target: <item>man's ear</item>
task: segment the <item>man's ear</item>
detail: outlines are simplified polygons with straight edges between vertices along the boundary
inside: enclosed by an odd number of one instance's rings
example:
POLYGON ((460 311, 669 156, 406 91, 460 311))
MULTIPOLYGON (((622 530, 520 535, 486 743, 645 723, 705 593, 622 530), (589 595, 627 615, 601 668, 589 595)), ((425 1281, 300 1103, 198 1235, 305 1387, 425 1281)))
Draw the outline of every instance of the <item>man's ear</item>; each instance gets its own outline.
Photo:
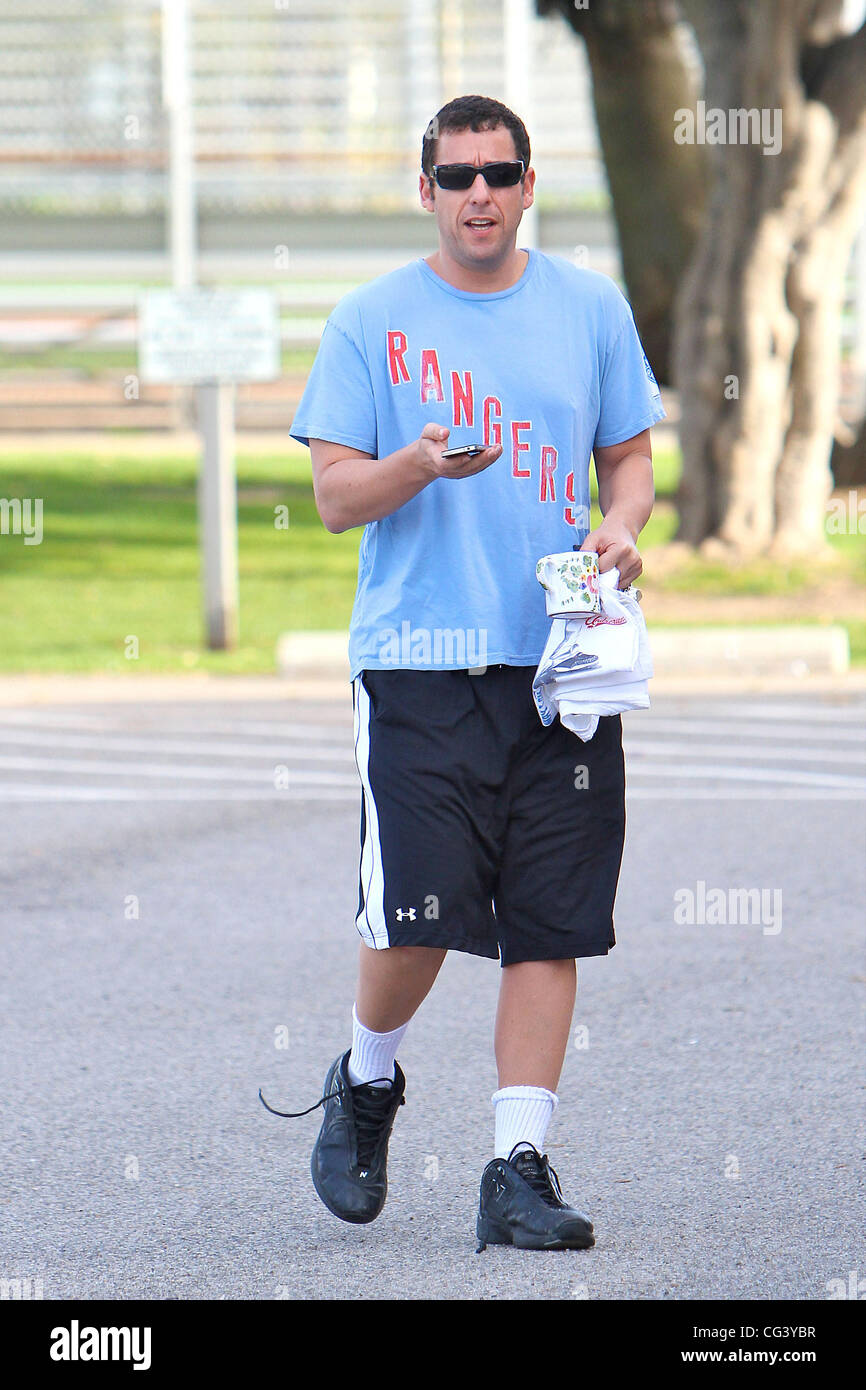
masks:
POLYGON ((435 181, 429 176, 421 172, 419 183, 419 192, 422 202, 422 206, 425 211, 433 213, 434 209, 425 205, 424 200, 426 196, 432 203, 435 199, 435 181))

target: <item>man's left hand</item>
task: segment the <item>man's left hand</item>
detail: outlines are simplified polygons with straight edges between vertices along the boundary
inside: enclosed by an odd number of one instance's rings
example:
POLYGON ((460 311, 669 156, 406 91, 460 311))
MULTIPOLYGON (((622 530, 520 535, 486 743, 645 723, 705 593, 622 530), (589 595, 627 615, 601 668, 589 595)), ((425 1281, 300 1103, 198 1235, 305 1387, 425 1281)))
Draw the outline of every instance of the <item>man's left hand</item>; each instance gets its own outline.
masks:
POLYGON ((624 589, 640 575, 643 567, 634 536, 626 524, 613 518, 605 518, 597 529, 588 534, 580 547, 581 551, 595 551, 599 557, 599 572, 606 572, 615 567, 620 571, 619 589, 624 589))

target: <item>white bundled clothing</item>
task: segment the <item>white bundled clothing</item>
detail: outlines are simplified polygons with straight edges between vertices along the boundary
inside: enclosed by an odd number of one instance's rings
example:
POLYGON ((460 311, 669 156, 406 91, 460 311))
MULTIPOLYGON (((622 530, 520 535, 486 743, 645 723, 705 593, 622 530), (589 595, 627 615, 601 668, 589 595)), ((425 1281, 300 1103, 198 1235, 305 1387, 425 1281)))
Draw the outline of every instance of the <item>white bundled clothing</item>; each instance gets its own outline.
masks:
POLYGON ((654 674, 645 621, 632 587, 619 591, 619 571, 615 568, 599 575, 600 615, 572 615, 553 617, 550 633, 533 682, 533 694, 542 724, 550 725, 558 713, 562 724, 586 742, 596 733, 599 717, 649 707, 647 681, 654 674))

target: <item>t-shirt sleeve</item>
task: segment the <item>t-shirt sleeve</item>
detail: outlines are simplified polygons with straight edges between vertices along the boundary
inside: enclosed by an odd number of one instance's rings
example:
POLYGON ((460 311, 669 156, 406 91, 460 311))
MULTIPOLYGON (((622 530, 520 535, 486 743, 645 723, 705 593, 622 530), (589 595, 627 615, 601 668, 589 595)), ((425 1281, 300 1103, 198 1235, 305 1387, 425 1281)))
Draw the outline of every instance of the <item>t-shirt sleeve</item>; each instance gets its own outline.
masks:
POLYGON ((315 359, 290 429, 290 436, 308 447, 310 438, 317 438, 348 446, 377 456, 377 431, 374 393, 369 368, 364 356, 349 334, 335 323, 332 316, 326 323, 315 359))
POLYGON ((630 306, 617 289, 617 307, 610 344, 606 350, 601 372, 599 416, 593 447, 603 447, 619 443, 636 435, 665 417, 660 391, 641 343, 630 306))

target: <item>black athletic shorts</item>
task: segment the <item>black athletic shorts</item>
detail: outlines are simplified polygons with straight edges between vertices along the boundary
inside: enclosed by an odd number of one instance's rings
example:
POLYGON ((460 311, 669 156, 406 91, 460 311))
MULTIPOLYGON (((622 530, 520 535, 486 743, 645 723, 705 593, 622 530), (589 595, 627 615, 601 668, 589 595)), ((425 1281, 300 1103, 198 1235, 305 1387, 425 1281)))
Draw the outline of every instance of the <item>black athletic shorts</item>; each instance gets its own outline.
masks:
POLYGON ((500 959, 502 966, 524 961, 605 955, 614 944, 613 909, 624 841, 624 775, 620 716, 601 717, 595 737, 585 743, 556 720, 546 729, 541 723, 530 691, 536 667, 498 665, 475 675, 466 670, 366 670, 353 680, 355 756, 362 783, 358 933, 371 948, 413 945, 447 948, 500 959))

